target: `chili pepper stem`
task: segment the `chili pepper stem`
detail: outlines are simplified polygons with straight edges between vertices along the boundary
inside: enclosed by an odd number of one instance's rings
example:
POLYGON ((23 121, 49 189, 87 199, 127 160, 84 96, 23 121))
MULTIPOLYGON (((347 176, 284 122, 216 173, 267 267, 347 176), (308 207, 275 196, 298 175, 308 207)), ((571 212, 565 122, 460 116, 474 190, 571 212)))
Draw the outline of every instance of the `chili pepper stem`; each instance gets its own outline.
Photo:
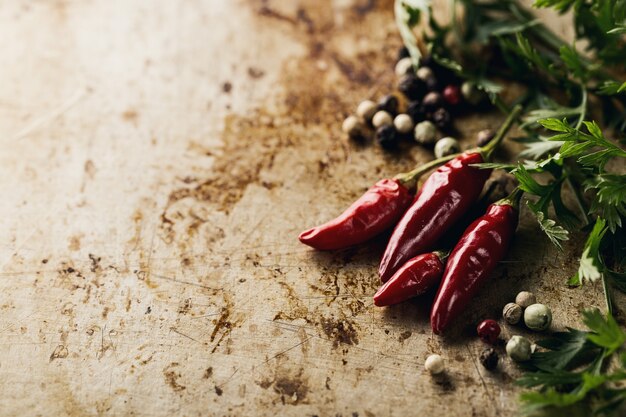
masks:
POLYGON ((521 198, 523 194, 523 190, 522 190, 518 187, 508 196, 500 200, 493 204, 500 205, 508 205, 512 206, 515 210, 519 209, 519 203, 521 198))
POLYGON ((457 153, 455 154, 449 155, 436 159, 425 164, 419 166, 411 171, 404 173, 399 174, 394 177, 396 179, 404 186, 409 189, 413 188, 417 185, 417 180, 424 174, 429 171, 455 158, 461 154, 457 153))
POLYGON ((444 264, 450 253, 450 251, 446 251, 442 250, 443 251, 434 251, 433 253, 439 258, 442 263, 443 264, 444 264))
POLYGON ((522 105, 517 104, 511 111, 504 122, 500 127, 498 131, 492 140, 484 146, 478 149, 482 155, 486 163, 490 158, 492 153, 500 144, 515 121, 519 116, 523 109, 522 105))

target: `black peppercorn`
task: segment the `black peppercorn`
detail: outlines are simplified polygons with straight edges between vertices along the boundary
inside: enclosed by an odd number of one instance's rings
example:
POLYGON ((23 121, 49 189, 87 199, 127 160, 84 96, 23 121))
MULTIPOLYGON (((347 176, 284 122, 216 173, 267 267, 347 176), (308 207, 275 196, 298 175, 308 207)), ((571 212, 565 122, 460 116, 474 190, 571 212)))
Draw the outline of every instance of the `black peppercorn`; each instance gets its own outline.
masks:
POLYGON ((438 108, 432 115, 432 120, 435 125, 440 129, 445 131, 449 129, 451 122, 451 118, 450 114, 447 110, 443 108, 438 108))
POLYGON ((421 104, 417 101, 414 101, 409 104, 406 112, 412 119, 415 124, 416 124, 426 119, 426 113, 421 104))
POLYGON ((484 368, 491 371, 496 369, 498 364, 498 360, 499 360, 497 352, 492 348, 490 348, 485 350, 481 353, 479 358, 480 362, 484 368))
POLYGON ((434 92, 439 90, 439 84, 437 80, 434 76, 430 77, 429 77, 425 80, 426 90, 430 92, 434 92))
POLYGON ((397 143, 398 135, 397 131, 393 125, 386 125, 382 126, 376 130, 376 139, 380 145, 384 149, 390 149, 394 148, 397 143))
POLYGON ((398 86, 398 90, 402 92, 409 100, 416 100, 422 98, 424 93, 426 92, 426 86, 423 80, 420 79, 413 74, 408 74, 403 77, 400 81, 398 86))
POLYGON ((410 56, 410 54, 407 48, 403 46, 398 50, 396 62, 402 59, 410 56))
POLYGON ((443 104, 443 99, 440 93, 436 92, 430 92, 425 95, 422 103, 425 110, 428 111, 433 111, 442 106, 443 104))
POLYGON ((398 108, 399 103, 398 98, 393 95, 386 95, 379 101, 378 106, 378 110, 386 111, 392 116, 397 114, 398 108))
POLYGON ((492 130, 488 129, 486 129, 478 132, 476 142, 477 146, 484 146, 493 138, 495 134, 492 130))

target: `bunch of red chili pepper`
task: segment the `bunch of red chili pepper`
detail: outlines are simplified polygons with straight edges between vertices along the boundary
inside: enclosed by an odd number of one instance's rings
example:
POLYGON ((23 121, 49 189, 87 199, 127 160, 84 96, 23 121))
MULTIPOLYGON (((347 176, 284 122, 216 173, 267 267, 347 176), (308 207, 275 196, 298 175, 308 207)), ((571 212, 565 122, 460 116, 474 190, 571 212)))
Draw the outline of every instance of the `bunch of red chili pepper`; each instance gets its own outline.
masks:
POLYGON ((521 191, 516 190, 508 197, 489 206, 486 212, 467 227, 450 253, 435 251, 440 241, 477 201, 492 170, 473 166, 487 161, 522 110, 516 106, 491 142, 484 147, 432 161, 410 172, 379 181, 337 218, 300 234, 299 238, 301 242, 319 250, 335 250, 366 242, 382 232, 395 226, 381 261, 379 272, 383 285, 374 297, 375 306, 383 306, 398 303, 423 293, 440 284, 431 312, 431 327, 438 335, 461 313, 496 266, 505 256, 518 222, 518 205, 521 191), (418 178, 435 167, 444 164, 431 174, 413 197, 411 190, 416 188, 418 178))

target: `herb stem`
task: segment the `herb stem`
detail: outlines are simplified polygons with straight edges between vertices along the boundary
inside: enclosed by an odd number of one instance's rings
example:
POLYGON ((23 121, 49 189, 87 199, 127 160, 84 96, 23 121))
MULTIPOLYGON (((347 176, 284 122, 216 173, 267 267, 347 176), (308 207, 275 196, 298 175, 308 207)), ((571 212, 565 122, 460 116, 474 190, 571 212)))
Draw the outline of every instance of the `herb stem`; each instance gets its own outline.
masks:
POLYGON ((497 148, 504 138, 511 127, 523 110, 522 106, 518 104, 512 109, 507 118, 503 123, 494 137, 489 143, 480 149, 481 154, 482 154, 485 161, 489 160, 493 151, 497 148))
POLYGON ((602 280, 606 306, 608 314, 612 315, 613 313, 612 298, 611 300, 610 288, 608 284, 607 278, 605 273, 603 273, 602 276, 602 280))

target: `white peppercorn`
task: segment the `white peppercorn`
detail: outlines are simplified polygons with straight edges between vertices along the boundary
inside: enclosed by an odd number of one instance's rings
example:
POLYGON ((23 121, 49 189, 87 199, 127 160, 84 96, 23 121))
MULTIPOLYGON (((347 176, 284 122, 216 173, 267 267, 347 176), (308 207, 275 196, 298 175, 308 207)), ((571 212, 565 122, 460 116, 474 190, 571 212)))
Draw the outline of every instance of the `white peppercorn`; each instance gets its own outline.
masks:
POLYGON ((412 70, 412 61, 410 57, 406 57, 401 59, 400 59, 397 63, 395 67, 395 72, 398 77, 400 77, 406 74, 412 70))
POLYGON ((444 371, 445 367, 444 360, 440 355, 436 354, 432 354, 427 357, 425 364, 425 369, 432 374, 438 374, 444 371))
POLYGON ((417 142, 424 145, 434 144, 436 140, 436 127, 432 122, 428 121, 422 121, 415 126, 414 133, 414 137, 417 142))
POLYGON ((552 319, 552 314, 550 309, 546 306, 542 304, 533 304, 528 306, 524 312, 524 322, 527 327, 532 330, 538 331, 542 331, 546 329, 551 325, 552 319))
POLYGON ((488 143, 494 138, 495 132, 490 129, 485 129, 478 132, 476 142, 477 146, 484 146, 488 143))
POLYGON ((416 74, 418 78, 424 81, 426 81, 434 76, 433 71, 428 67, 422 67, 417 70, 416 74))
POLYGON ((360 103, 357 108, 356 113, 359 118, 364 122, 369 123, 374 115, 377 111, 377 104, 370 100, 365 100, 360 103))
POLYGON ((509 303, 504 306, 503 312, 503 317, 507 323, 512 324, 518 324, 522 317, 523 309, 518 304, 514 303, 509 303))
POLYGON ((451 137, 444 137, 436 142, 434 150, 434 154, 436 158, 439 158, 459 152, 459 144, 457 140, 451 137))
POLYGON ((390 125, 394 122, 391 116, 388 112, 380 110, 375 113, 372 119, 372 125, 376 128, 378 128, 386 125, 390 125))
POLYGON ((476 86, 473 82, 465 81, 461 86, 461 92, 465 100, 470 104, 475 105, 479 104, 482 100, 483 96, 480 90, 476 86))
POLYGON ((515 303, 519 305, 523 308, 529 307, 531 305, 536 303, 536 298, 534 294, 530 292, 526 291, 521 291, 523 292, 518 293, 515 299, 515 303))
POLYGON ((412 118, 406 114, 399 114, 394 119, 393 123, 397 131, 402 134, 410 133, 414 126, 412 118))
POLYGON ((517 335, 511 337, 506 346, 506 351, 510 358, 516 361, 521 362, 529 360, 532 352, 531 348, 531 344, 529 340, 524 337, 517 335))
POLYGON ((342 125, 342 130, 346 133, 351 137, 356 137, 360 135, 363 131, 363 127, 360 121, 357 117, 351 115, 347 117, 344 121, 342 125))

